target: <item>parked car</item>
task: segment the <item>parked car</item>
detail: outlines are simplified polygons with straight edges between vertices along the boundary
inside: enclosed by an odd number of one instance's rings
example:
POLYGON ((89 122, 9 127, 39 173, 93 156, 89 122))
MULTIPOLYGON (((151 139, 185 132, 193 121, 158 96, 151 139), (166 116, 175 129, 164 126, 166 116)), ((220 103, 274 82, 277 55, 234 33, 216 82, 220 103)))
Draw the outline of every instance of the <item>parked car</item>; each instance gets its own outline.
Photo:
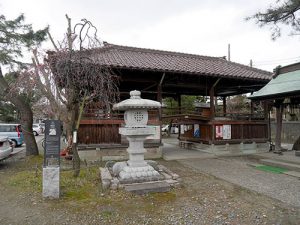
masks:
POLYGON ((0 161, 4 159, 8 158, 13 150, 13 146, 10 143, 8 137, 0 136, 0 161))
MULTIPOLYGON (((176 124, 172 124, 170 131, 171 134, 178 134, 178 125, 176 124)), ((169 131, 169 125, 166 125, 162 127, 162 132, 164 133, 168 133, 169 131)))
POLYGON ((13 142, 14 147, 20 146, 22 145, 24 141, 24 137, 22 132, 21 125, 19 124, 0 124, 0 136, 7 137, 13 142))
POLYGON ((43 133, 43 131, 42 127, 38 124, 34 124, 32 125, 33 133, 36 137, 37 136, 42 133, 43 133))

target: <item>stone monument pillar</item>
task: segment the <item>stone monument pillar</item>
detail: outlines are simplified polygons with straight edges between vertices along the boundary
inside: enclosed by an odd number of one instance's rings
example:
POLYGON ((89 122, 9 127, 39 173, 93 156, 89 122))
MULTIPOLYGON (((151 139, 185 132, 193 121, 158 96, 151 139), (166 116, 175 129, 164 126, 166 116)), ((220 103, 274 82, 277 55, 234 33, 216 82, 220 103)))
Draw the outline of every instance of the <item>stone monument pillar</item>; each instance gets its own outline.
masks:
POLYGON ((60 144, 61 126, 61 122, 58 120, 45 120, 45 136, 44 155, 43 178, 43 187, 42 191, 43 197, 48 198, 59 198, 60 194, 60 144))

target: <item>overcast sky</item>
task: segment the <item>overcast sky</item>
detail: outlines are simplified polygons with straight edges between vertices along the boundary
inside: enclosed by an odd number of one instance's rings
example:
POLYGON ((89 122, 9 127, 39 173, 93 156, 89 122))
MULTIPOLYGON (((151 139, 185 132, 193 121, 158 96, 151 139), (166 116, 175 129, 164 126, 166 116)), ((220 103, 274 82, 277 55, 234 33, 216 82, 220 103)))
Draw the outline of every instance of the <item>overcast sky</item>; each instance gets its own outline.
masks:
POLYGON ((72 18, 73 24, 83 18, 90 20, 98 28, 101 39, 110 43, 137 47, 157 49, 213 56, 227 56, 227 47, 230 42, 231 48, 231 60, 237 62, 248 65, 251 58, 255 67, 271 71, 278 65, 284 65, 300 61, 300 36, 288 36, 288 30, 282 37, 275 41, 271 41, 269 28, 260 28, 252 21, 247 23, 244 18, 266 8, 273 1, 269 0, 155 0, 28 0, 0 0, 0 14, 4 14, 9 19, 13 19, 21 13, 25 14, 27 24, 31 22, 36 30, 49 25, 52 34, 56 40, 61 40, 66 29, 67 24, 65 14, 72 18))

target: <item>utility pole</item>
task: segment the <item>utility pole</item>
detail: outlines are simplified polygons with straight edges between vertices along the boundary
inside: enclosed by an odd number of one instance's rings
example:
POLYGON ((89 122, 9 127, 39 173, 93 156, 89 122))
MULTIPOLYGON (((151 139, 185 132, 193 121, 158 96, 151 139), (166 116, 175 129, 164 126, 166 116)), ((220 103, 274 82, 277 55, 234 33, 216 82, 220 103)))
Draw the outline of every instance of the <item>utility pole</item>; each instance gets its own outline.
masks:
POLYGON ((253 62, 251 58, 250 61, 250 67, 253 67, 253 62))
POLYGON ((230 54, 230 44, 228 44, 228 61, 231 61, 230 54))

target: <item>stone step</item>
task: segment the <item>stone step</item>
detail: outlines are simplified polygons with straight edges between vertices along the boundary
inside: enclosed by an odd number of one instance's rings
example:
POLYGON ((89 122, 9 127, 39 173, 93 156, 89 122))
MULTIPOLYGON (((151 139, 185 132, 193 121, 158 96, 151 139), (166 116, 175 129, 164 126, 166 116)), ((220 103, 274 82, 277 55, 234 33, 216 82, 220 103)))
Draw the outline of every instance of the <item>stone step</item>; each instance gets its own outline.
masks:
POLYGON ((261 159, 260 162, 266 165, 273 166, 275 166, 283 168, 294 171, 300 172, 300 164, 291 163, 279 161, 278 160, 266 159, 261 159))
POLYGON ((125 184, 124 187, 125 190, 133 193, 142 195, 143 194, 161 192, 168 192, 170 189, 170 184, 164 181, 157 181, 153 182, 138 183, 130 184, 125 184))

